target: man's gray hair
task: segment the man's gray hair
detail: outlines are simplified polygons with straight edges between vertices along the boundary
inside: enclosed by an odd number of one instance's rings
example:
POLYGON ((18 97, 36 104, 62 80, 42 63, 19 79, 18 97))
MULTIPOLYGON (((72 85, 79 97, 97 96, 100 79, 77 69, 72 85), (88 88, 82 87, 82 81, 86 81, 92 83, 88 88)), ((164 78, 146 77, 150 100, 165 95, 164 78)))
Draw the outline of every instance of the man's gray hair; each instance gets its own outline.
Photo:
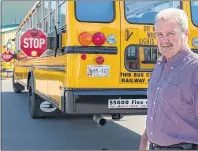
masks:
POLYGON ((155 23, 160 20, 176 19, 176 20, 178 24, 181 28, 182 31, 187 30, 188 30, 188 19, 187 15, 183 10, 175 8, 167 8, 169 9, 165 9, 161 11, 157 14, 155 19, 155 23))

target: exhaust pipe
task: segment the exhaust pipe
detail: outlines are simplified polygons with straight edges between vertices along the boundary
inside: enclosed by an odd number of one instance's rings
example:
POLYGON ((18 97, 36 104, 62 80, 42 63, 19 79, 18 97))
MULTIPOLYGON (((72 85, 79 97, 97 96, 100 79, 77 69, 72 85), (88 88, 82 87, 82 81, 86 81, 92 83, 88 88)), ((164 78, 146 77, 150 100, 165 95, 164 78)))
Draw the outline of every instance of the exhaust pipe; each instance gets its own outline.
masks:
POLYGON ((101 126, 104 126, 106 124, 106 120, 101 116, 94 115, 93 118, 94 121, 101 126))

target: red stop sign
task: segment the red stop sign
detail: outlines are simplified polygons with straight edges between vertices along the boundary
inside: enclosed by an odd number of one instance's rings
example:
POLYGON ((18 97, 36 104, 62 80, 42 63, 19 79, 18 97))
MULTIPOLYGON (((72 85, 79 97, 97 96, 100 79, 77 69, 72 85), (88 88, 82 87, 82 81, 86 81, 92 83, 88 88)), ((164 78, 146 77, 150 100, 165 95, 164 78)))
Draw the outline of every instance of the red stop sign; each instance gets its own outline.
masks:
POLYGON ((21 36, 19 41, 20 43, 20 47, 21 51, 22 51, 29 57, 40 57, 47 49, 47 37, 45 33, 40 29, 38 29, 32 28, 34 29, 29 29, 21 36))
POLYGON ((2 59, 6 62, 10 62, 13 58, 13 54, 9 51, 5 51, 2 55, 2 59))

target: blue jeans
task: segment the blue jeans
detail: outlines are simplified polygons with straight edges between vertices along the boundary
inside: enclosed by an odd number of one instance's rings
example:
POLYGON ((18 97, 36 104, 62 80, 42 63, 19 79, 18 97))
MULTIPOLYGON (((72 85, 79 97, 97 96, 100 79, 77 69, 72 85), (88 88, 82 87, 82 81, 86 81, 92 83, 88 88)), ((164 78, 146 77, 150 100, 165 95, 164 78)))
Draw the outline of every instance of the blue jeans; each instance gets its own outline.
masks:
POLYGON ((150 142, 149 149, 150 150, 197 150, 198 148, 198 144, 191 144, 185 143, 177 144, 169 146, 161 146, 151 143, 150 142))

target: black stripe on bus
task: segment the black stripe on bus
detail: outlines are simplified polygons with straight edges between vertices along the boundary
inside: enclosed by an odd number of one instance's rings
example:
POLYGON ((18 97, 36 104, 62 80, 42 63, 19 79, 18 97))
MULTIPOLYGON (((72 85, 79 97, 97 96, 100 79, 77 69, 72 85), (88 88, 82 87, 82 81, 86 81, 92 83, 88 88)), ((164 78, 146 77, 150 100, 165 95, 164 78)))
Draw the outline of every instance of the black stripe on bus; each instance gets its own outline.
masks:
POLYGON ((80 53, 95 54, 117 54, 118 51, 117 47, 105 47, 89 46, 68 46, 64 48, 63 53, 78 53, 82 54, 80 53))

